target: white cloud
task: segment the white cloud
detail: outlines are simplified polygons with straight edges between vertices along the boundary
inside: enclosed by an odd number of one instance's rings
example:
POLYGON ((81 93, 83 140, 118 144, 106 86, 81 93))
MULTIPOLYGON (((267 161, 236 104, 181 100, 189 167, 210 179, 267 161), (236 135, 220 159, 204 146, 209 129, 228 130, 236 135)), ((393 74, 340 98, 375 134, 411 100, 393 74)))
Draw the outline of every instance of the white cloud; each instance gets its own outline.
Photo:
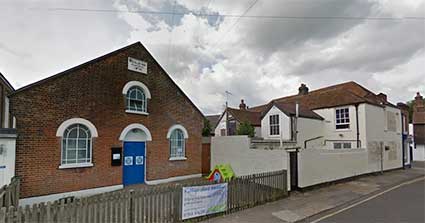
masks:
MULTIPOLYGON (((300 83, 305 83, 312 89, 350 80, 356 81, 375 91, 385 91, 393 102, 410 100, 416 91, 425 91, 423 65, 425 61, 425 28, 423 20, 388 21, 333 19, 265 19, 225 17, 196 17, 194 13, 202 12, 212 14, 242 14, 254 1, 211 0, 211 2, 198 0, 148 0, 144 1, 130 0, 124 1, 116 0, 111 4, 102 0, 88 2, 64 1, 35 1, 26 5, 25 10, 20 9, 19 4, 13 1, 7 3, 10 8, 0 21, 0 27, 7 32, 0 36, 0 70, 16 85, 26 84, 73 66, 129 43, 141 41, 195 103, 206 113, 219 113, 226 99, 224 94, 226 90, 234 94, 229 98, 231 106, 237 106, 242 97, 251 106, 266 102, 273 98, 295 93, 300 83), (98 13, 28 10, 33 7, 41 8, 56 7, 113 9, 124 10, 143 10, 186 13, 183 15, 160 15, 129 13, 98 13)), ((297 1, 287 0, 275 1, 259 0, 247 15, 304 16, 400 17, 407 16, 423 16, 425 1, 343 0, 309 1, 301 0, 297 1)))

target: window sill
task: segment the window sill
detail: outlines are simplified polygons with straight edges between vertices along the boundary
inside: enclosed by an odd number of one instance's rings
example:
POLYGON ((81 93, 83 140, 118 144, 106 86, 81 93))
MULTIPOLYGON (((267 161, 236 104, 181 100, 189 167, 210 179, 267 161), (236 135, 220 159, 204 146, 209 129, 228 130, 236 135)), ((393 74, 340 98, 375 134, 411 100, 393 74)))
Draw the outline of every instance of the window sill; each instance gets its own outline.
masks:
POLYGON ((132 114, 146 115, 149 115, 149 113, 145 112, 137 111, 127 110, 124 112, 132 114))
POLYGON ((269 137, 273 138, 277 138, 281 136, 279 134, 277 135, 269 135, 269 137))
POLYGON ((81 164, 63 164, 59 166, 59 169, 64 169, 79 168, 93 167, 94 166, 93 163, 83 163, 81 164))
POLYGON ((187 160, 187 157, 173 157, 169 158, 169 161, 183 161, 187 160))
POLYGON ((349 128, 345 129, 335 129, 336 132, 349 132, 353 131, 349 128))

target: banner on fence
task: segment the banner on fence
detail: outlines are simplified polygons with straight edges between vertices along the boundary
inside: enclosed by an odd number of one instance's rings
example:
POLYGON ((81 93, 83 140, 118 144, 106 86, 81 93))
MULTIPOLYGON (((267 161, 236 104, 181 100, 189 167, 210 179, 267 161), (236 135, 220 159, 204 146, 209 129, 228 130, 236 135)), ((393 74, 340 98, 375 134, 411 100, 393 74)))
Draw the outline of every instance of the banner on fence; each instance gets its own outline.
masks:
POLYGON ((222 184, 209 185, 201 186, 187 187, 183 187, 182 206, 182 220, 203 216, 207 215, 226 211, 227 207, 228 186, 226 182, 222 184))

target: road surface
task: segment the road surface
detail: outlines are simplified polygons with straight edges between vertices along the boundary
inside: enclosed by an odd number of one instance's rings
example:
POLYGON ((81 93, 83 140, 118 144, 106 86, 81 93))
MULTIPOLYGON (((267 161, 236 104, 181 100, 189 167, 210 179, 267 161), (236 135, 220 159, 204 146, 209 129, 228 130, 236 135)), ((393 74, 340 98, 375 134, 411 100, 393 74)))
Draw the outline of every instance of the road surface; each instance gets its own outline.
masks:
POLYGON ((425 223, 425 179, 417 182, 407 185, 401 187, 384 194, 366 202, 318 222, 321 223, 334 223, 338 222, 349 223, 393 223, 405 222, 408 223, 425 223))

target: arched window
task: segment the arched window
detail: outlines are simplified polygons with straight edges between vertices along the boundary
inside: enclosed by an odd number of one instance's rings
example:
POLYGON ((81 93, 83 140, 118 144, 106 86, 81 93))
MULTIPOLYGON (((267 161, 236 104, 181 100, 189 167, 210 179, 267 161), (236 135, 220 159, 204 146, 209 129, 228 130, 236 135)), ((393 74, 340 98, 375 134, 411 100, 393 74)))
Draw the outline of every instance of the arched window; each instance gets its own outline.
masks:
POLYGON ((148 115, 148 111, 147 107, 148 99, 151 99, 151 94, 149 90, 146 85, 141 82, 137 81, 130 81, 123 87, 123 91, 121 92, 125 95, 126 101, 126 112, 135 114, 148 115))
POLYGON ((131 111, 140 112, 147 112, 147 100, 146 95, 142 88, 141 88, 137 86, 132 86, 128 91, 126 96, 127 100, 127 110, 131 111))
POLYGON ((62 155, 61 164, 65 166, 73 165, 77 166, 83 164, 91 164, 92 151, 92 135, 88 127, 82 124, 73 124, 67 127, 63 133, 62 140, 62 155))
POLYGON ((170 158, 184 158, 185 156, 185 139, 184 132, 180 129, 173 129, 170 136, 170 158))

